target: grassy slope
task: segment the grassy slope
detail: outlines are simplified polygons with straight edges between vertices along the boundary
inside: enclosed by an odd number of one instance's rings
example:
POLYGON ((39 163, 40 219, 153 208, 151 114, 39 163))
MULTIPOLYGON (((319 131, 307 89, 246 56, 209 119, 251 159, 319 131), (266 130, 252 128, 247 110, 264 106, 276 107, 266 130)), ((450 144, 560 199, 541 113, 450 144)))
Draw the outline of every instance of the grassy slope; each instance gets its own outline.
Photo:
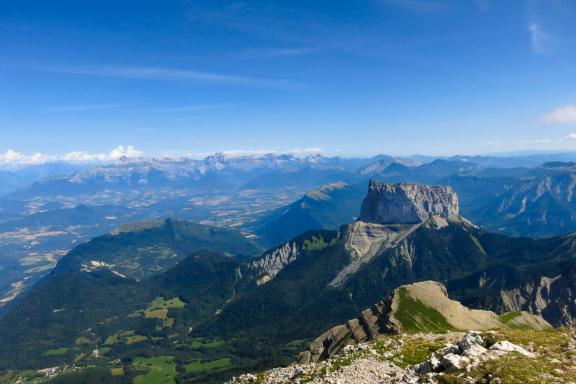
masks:
POLYGON ((427 306, 420 301, 410 296, 409 291, 405 288, 398 289, 398 309, 395 313, 394 316, 401 324, 405 331, 413 333, 416 332, 440 332, 454 330, 454 329, 440 312, 427 306))

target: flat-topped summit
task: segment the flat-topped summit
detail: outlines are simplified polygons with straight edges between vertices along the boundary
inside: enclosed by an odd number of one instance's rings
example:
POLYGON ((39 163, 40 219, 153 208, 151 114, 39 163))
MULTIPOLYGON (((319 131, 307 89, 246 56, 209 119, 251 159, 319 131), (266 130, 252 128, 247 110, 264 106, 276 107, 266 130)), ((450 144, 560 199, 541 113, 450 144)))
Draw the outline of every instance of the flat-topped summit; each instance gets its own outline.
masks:
POLYGON ((367 223, 384 224, 404 224, 421 223, 433 215, 445 218, 457 216, 459 211, 458 198, 455 192, 448 186, 426 185, 402 183, 391 184, 370 180, 368 192, 362 204, 361 212, 359 220, 367 223))

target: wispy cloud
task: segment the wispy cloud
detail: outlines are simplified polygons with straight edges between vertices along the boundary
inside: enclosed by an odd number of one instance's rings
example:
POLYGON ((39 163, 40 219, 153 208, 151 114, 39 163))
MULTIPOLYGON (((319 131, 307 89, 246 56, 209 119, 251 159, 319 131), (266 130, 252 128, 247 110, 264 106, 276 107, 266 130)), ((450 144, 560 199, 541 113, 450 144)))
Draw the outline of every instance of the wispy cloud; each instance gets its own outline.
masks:
POLYGON ((548 32, 547 27, 543 27, 542 18, 545 11, 543 5, 548 3, 546 1, 536 0, 526 0, 527 12, 526 16, 527 20, 526 28, 529 36, 530 47, 535 54, 540 55, 548 53, 553 42, 552 36, 548 32))
POLYGON ((543 118, 545 122, 551 124, 576 124, 576 105, 567 105, 555 109, 543 118))
POLYGON ((106 110, 115 109, 121 108, 126 106, 126 104, 84 104, 82 105, 70 105, 54 106, 50 106, 43 109, 50 112, 74 112, 106 110))
POLYGON ((539 54, 543 54, 547 52, 547 43, 550 39, 549 35, 545 33, 537 22, 533 21, 529 23, 528 29, 530 36, 531 47, 534 53, 539 54))
POLYGON ((164 113, 193 112, 216 109, 226 107, 222 104, 205 104, 162 107, 134 107, 126 108, 131 104, 87 104, 83 105, 73 105, 51 106, 43 108, 42 110, 52 112, 81 112, 104 111, 112 110, 124 113, 164 113))
POLYGON ((490 5, 488 1, 489 0, 473 0, 473 4, 479 9, 483 12, 488 12, 490 9, 490 5))
POLYGON ((149 108, 145 108, 133 109, 129 112, 158 113, 164 113, 195 112, 208 110, 219 109, 226 106, 222 104, 214 104, 212 105, 193 105, 183 106, 167 107, 149 108))
POLYGON ((546 138, 532 139, 518 140, 513 143, 520 144, 526 146, 526 145, 531 146, 537 146, 558 145, 565 146, 569 144, 576 139, 576 133, 572 133, 563 137, 557 138, 546 138))
POLYGON ((543 145, 555 143, 563 141, 563 138, 556 139, 542 138, 539 138, 535 139, 527 139, 519 140, 515 141, 516 144, 529 145, 543 145))
POLYGON ((241 57, 246 58, 268 58, 281 57, 300 56, 310 54, 317 52, 317 50, 310 48, 251 48, 245 50, 241 52, 241 57))
POLYGON ((505 146, 522 147, 526 147, 563 148, 569 148, 572 146, 572 142, 576 140, 576 133, 572 133, 563 137, 551 138, 540 138, 520 139, 507 142, 499 141, 488 141, 484 143, 487 146, 496 147, 505 146))
POLYGON ((258 77, 230 75, 207 72, 185 69, 176 69, 156 67, 108 66, 91 66, 87 67, 56 67, 38 68, 35 70, 73 75, 109 77, 128 79, 136 79, 160 81, 190 82, 231 85, 272 86, 292 86, 300 83, 289 80, 258 77))

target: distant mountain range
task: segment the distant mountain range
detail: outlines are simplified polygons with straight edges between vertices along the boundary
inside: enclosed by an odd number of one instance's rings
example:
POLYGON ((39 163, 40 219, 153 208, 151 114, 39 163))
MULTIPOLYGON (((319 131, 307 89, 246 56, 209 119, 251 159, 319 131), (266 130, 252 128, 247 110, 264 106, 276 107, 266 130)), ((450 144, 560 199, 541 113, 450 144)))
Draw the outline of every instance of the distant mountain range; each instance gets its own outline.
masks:
MULTIPOLYGON (((253 242, 232 231, 173 221, 129 225, 80 246, 61 259, 54 270, 9 307, 0 323, 0 369, 42 368, 67 362, 92 367, 118 368, 129 378, 150 374, 138 365, 142 358, 167 359, 182 382, 216 383, 237 373, 291 362, 309 341, 331 328, 352 318, 362 310, 383 299, 401 285, 426 280, 443 281, 452 297, 473 308, 484 308, 499 312, 524 310, 539 314, 554 326, 571 324, 576 316, 575 308, 570 304, 575 285, 573 270, 576 258, 576 239, 573 234, 541 240, 508 237, 483 231, 460 215, 457 195, 451 187, 371 182, 362 204, 358 208, 358 220, 337 230, 311 230, 257 256, 258 248, 253 242), (531 298, 538 296, 536 287, 552 287, 548 292, 555 295, 535 306, 531 298), (216 364, 218 369, 201 369, 216 364), (547 285, 533 283, 548 280, 547 285)), ((314 204, 327 200, 323 195, 345 190, 345 185, 337 184, 311 194, 314 204)))
POLYGON ((41 179, 69 175, 88 166, 80 164, 68 162, 52 162, 52 163, 29 165, 20 165, 8 167, 0 167, 0 196, 14 191, 20 189, 24 188, 41 179))
POLYGON ((204 191, 232 188, 268 188, 289 186, 310 189, 336 181, 360 181, 364 177, 374 176, 383 173, 392 179, 397 174, 415 181, 425 182, 440 177, 446 177, 456 174, 478 174, 481 170, 494 169, 507 170, 500 173, 512 175, 522 171, 513 169, 537 167, 548 161, 576 161, 576 153, 501 157, 493 156, 457 156, 438 158, 421 156, 399 157, 380 155, 370 158, 345 158, 316 155, 304 157, 271 154, 255 156, 228 156, 221 152, 203 159, 177 158, 151 159, 147 158, 123 158, 109 164, 100 164, 60 162, 5 168, 0 171, 0 194, 20 190, 14 196, 19 198, 40 195, 73 195, 109 189, 178 187, 196 189, 204 191), (406 175, 406 168, 412 169, 411 175, 406 175))
POLYGON ((329 158, 318 155, 302 158, 289 155, 277 155, 228 157, 223 154, 217 154, 201 160, 189 159, 136 159, 130 158, 108 165, 104 165, 87 168, 66 176, 36 181, 13 196, 27 197, 39 195, 73 195, 109 189, 121 190, 131 188, 145 189, 156 188, 188 188, 202 191, 223 190, 231 188, 269 188, 289 186, 310 189, 325 183, 342 179, 353 178, 356 170, 370 163, 373 159, 355 159, 329 158))

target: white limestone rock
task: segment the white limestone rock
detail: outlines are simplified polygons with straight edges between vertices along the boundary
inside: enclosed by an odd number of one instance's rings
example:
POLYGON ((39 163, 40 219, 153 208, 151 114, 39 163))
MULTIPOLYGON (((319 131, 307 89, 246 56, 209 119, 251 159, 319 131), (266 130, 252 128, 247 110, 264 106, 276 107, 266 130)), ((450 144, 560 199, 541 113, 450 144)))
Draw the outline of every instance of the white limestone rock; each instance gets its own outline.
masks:
POLYGON ((528 351, 522 347, 518 345, 512 343, 508 341, 499 341, 490 347, 491 352, 492 351, 511 352, 516 352, 521 354, 526 357, 533 358, 535 357, 535 354, 528 351))
POLYGON ((401 183, 397 184, 388 184, 376 181, 370 181, 368 193, 363 202, 360 216, 360 220, 367 223, 384 224, 412 224, 424 222, 433 215, 445 218, 457 216, 459 211, 458 198, 450 186, 437 186, 401 183))

